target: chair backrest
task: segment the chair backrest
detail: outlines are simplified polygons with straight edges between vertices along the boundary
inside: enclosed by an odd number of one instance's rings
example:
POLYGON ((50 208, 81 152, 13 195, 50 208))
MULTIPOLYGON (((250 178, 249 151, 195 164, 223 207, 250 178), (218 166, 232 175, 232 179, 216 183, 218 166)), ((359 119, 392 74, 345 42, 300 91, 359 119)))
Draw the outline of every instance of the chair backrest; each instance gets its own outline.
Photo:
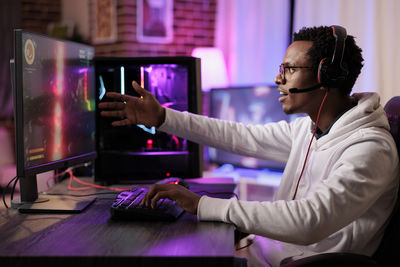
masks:
POLYGON ((396 97, 391 98, 385 106, 384 109, 387 115, 388 120, 390 125, 390 131, 395 141, 399 153, 400 135, 400 96, 396 96, 396 97))
MULTIPOLYGON (((386 230, 381 243, 373 257, 381 266, 398 266, 398 256, 400 252, 399 246, 400 240, 400 189, 398 192, 398 198, 391 216, 391 218, 386 230)), ((390 131, 396 143, 398 154, 400 150, 399 148, 400 140, 400 96, 397 96, 390 99, 384 108, 390 125, 390 131)))

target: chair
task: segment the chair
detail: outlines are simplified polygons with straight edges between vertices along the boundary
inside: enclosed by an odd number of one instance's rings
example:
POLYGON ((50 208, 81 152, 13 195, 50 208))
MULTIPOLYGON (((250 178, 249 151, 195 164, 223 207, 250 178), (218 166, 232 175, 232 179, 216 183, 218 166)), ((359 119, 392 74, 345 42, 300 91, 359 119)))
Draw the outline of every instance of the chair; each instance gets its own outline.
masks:
MULTIPOLYGON (((400 189, 399 191, 397 200, 388 225, 385 231, 382 241, 377 250, 372 257, 350 253, 327 253, 315 255, 297 260, 284 265, 282 267, 307 267, 322 266, 326 267, 335 266, 361 266, 365 267, 374 266, 399 266, 398 259, 400 251, 398 248, 400 240, 400 189)), ((389 100, 384 108, 390 125, 390 131, 396 143, 397 151, 400 152, 399 146, 400 144, 400 96, 396 96, 389 100)))
MULTIPOLYGON (((376 260, 381 266, 398 266, 397 258, 400 251, 398 248, 400 239, 400 189, 398 192, 398 198, 391 216, 392 216, 381 243, 377 250, 372 258, 376 260)), ((389 102, 385 105, 385 109, 390 126, 390 131, 395 141, 398 152, 400 152, 400 96, 396 96, 389 100, 389 102)))

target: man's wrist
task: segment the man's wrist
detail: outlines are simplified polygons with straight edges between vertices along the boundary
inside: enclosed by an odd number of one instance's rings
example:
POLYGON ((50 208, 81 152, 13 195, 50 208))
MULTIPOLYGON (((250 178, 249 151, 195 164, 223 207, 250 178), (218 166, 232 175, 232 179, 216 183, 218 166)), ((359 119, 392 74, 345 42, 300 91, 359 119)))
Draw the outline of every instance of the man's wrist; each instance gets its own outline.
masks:
POLYGON ((159 120, 156 126, 157 128, 161 126, 165 121, 166 117, 166 109, 163 107, 162 106, 159 118, 159 120))

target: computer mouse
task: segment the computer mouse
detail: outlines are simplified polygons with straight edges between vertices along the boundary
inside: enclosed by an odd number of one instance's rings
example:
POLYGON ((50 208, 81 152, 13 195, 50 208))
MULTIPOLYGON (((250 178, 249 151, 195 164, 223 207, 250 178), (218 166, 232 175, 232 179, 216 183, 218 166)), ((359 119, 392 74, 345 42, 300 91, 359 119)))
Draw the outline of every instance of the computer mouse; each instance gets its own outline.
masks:
POLYGON ((166 178, 161 180, 155 183, 158 184, 178 184, 183 186, 187 188, 189 188, 189 186, 183 179, 175 177, 169 177, 171 178, 166 178))

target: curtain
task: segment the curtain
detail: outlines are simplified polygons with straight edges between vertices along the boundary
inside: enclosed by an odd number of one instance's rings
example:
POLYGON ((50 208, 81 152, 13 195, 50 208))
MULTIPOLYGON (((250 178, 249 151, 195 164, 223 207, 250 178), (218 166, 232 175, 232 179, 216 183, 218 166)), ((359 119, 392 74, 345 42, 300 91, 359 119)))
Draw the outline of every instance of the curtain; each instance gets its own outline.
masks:
POLYGON ((400 77, 399 73, 400 55, 398 48, 400 44, 400 1, 396 0, 334 0, 296 0, 294 12, 294 31, 297 31, 304 26, 310 26, 329 25, 336 24, 344 26, 349 34, 356 37, 356 43, 363 49, 364 67, 352 92, 365 92, 370 91, 379 93, 383 104, 387 102, 393 96, 400 95, 400 77))
POLYGON ((290 0, 218 0, 215 39, 215 46, 221 49, 223 52, 227 66, 229 80, 232 85, 248 85, 261 83, 272 84, 278 71, 278 67, 283 58, 290 39, 289 25, 290 21, 290 0))
POLYGON ((1 35, 0 49, 0 119, 8 119, 12 117, 13 113, 13 108, 12 93, 10 73, 10 67, 9 62, 13 55, 13 29, 21 26, 21 16, 22 12, 21 5, 21 0, 2 0, 0 3, 0 37, 1 35))

